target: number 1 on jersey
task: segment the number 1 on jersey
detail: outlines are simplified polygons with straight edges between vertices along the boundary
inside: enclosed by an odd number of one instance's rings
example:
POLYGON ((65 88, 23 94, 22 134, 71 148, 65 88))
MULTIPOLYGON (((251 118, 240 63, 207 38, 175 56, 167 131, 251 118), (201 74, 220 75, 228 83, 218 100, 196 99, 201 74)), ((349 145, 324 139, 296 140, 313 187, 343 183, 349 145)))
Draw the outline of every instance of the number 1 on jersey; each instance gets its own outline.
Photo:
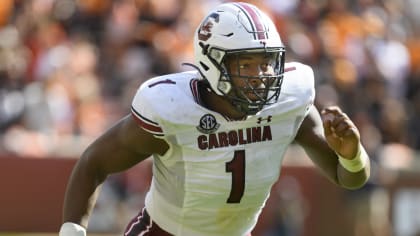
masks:
POLYGON ((243 196, 245 188, 245 150, 238 150, 234 152, 234 157, 231 161, 226 163, 226 172, 231 172, 232 174, 232 184, 230 194, 227 200, 227 203, 238 203, 242 200, 241 199, 243 196))

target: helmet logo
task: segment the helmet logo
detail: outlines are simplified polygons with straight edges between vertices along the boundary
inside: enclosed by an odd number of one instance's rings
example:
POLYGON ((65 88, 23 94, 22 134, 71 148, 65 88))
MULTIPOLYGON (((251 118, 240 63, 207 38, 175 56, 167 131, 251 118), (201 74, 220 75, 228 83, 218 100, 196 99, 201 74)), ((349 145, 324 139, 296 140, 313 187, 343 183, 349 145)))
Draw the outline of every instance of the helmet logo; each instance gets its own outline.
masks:
POLYGON ((212 32, 211 32, 214 25, 214 24, 219 22, 219 14, 215 13, 212 13, 204 20, 198 31, 198 38, 203 41, 207 41, 212 35, 212 32))

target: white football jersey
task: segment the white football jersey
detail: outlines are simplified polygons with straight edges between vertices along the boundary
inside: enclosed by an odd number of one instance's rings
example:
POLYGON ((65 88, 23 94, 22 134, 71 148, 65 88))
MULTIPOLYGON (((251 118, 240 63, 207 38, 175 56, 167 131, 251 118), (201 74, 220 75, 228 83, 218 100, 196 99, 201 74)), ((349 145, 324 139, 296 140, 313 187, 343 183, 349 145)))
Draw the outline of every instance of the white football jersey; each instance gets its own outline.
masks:
POLYGON ((163 229, 175 235, 185 236, 245 235, 251 232, 268 197, 272 186, 279 177, 282 159, 287 147, 294 139, 300 125, 313 103, 315 94, 313 72, 310 67, 299 63, 287 63, 280 96, 277 103, 266 107, 255 115, 240 121, 233 121, 204 107, 201 103, 197 88, 199 76, 198 72, 185 72, 153 78, 142 84, 132 102, 132 113, 142 128, 167 142, 170 147, 164 156, 154 155, 153 175, 152 184, 146 198, 146 208, 153 220, 163 229))

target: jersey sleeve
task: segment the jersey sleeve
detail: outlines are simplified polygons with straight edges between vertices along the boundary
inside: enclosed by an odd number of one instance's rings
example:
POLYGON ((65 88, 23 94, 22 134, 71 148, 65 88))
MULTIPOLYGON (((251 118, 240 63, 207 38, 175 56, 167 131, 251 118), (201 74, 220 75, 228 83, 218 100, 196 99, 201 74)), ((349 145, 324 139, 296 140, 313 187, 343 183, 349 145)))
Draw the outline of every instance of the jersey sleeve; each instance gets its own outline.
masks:
POLYGON ((303 76, 301 77, 305 79, 304 83, 307 85, 305 93, 306 95, 306 104, 305 112, 304 116, 306 117, 308 115, 310 108, 314 105, 315 95, 316 94, 315 89, 315 82, 313 69, 309 66, 307 65, 301 64, 303 76))
POLYGON ((286 75, 282 86, 282 90, 281 94, 283 101, 289 101, 287 108, 288 107, 294 111, 295 119, 293 128, 295 137, 302 123, 305 118, 309 113, 311 107, 314 106, 315 92, 315 83, 313 70, 310 66, 300 63, 296 62, 292 62, 287 64, 285 71, 286 75))
POLYGON ((285 80, 283 81, 281 95, 284 100, 292 101, 290 106, 300 109, 300 114, 304 117, 308 114, 310 109, 314 103, 315 97, 315 83, 313 70, 310 66, 297 62, 287 63, 285 80))
POLYGON ((159 117, 155 111, 155 109, 151 94, 146 83, 139 88, 134 97, 132 101, 131 110, 131 114, 135 120, 140 126, 140 127, 154 135, 154 136, 162 138, 164 134, 162 127, 159 122, 159 117))

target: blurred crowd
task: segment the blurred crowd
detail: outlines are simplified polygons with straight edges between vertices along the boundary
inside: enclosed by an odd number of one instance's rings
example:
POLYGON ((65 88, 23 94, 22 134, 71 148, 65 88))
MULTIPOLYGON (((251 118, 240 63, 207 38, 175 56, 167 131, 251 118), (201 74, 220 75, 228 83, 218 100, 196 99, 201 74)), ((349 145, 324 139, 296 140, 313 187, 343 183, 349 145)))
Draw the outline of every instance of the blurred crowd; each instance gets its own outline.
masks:
MULTIPOLYGON (((87 145, 117 120, 129 113, 132 98, 139 85, 144 81, 154 76, 192 69, 183 67, 180 63, 193 61, 193 33, 202 18, 211 7, 223 1, 213 0, 0 0, 0 156, 49 157, 78 157, 87 145)), ((299 61, 311 65, 315 73, 317 92, 316 104, 319 109, 329 105, 339 105, 356 123, 360 130, 363 143, 375 162, 390 168, 409 168, 419 155, 420 149, 420 14, 420 1, 412 0, 247 0, 269 13, 274 20, 287 48, 287 61, 299 61)))

